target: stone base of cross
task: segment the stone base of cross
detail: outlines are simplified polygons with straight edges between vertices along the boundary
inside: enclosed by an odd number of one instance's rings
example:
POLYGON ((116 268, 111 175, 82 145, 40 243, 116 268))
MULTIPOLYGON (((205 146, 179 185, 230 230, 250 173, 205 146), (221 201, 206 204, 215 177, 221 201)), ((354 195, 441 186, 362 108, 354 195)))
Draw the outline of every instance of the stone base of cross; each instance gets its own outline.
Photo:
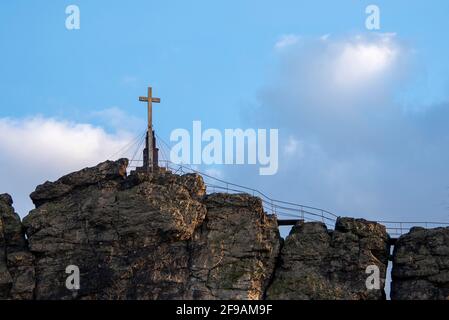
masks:
POLYGON ((152 159, 150 159, 149 154, 150 150, 149 148, 150 144, 148 140, 149 138, 149 133, 147 132, 146 136, 146 140, 145 147, 143 151, 143 167, 147 169, 151 169, 148 171, 151 171, 156 168, 158 167, 158 162, 159 162, 158 158, 158 154, 159 150, 157 147, 156 139, 154 129, 151 136, 153 141, 152 142, 153 150, 152 155, 152 159))

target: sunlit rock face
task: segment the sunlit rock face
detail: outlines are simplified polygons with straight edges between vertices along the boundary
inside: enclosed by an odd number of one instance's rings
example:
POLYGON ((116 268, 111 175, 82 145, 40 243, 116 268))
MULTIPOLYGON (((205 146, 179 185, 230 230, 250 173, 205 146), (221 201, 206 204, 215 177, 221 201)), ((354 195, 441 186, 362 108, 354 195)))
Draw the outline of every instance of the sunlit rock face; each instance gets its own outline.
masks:
POLYGON ((206 196, 206 188, 200 175, 192 174, 179 176, 162 170, 153 174, 141 173, 126 175, 126 158, 115 162, 106 162, 94 167, 70 174, 53 183, 48 182, 38 187, 31 196, 37 207, 24 220, 32 253, 36 256, 36 287, 35 294, 37 299, 173 299, 261 299, 274 269, 274 262, 279 250, 280 242, 276 219, 265 214, 260 200, 246 195, 218 195, 206 196), (72 264, 80 269, 80 289, 74 294, 66 288, 66 268, 72 264))
POLYGON ((392 283, 392 299, 399 300, 449 300, 449 228, 423 229, 425 228, 413 228, 409 233, 400 237, 395 247, 393 260, 392 283))
POLYGON ((192 265, 190 266, 191 278, 189 283, 191 294, 188 298, 199 299, 262 299, 274 271, 281 244, 276 217, 265 215, 262 205, 262 201, 258 198, 247 195, 212 194, 203 199, 207 209, 206 220, 194 235, 191 242, 192 265))

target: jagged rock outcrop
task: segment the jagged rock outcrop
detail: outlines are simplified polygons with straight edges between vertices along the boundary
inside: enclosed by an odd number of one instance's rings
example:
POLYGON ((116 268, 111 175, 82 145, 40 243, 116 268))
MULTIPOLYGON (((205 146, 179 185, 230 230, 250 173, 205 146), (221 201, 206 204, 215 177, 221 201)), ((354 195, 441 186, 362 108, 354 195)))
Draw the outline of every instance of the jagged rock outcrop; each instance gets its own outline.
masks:
POLYGON ((207 209, 207 216, 200 229, 194 235, 191 242, 191 280, 189 284, 192 295, 188 298, 199 299, 262 299, 269 281, 274 271, 276 259, 280 250, 280 238, 276 218, 265 214, 263 210, 262 201, 258 198, 247 195, 212 194, 206 197, 204 201, 207 209))
POLYGON ((391 297, 395 300, 449 300, 449 228, 423 229, 425 228, 412 228, 409 233, 404 235, 399 238, 395 247, 393 256, 392 287, 391 297))
POLYGON ((33 256, 28 250, 24 232, 22 226, 19 216, 15 212, 12 206, 13 202, 11 196, 3 193, 0 197, 0 299, 32 299, 34 290, 34 265, 33 256))
MULTIPOLYGON (((390 239, 383 225, 361 219, 339 218, 333 231, 328 229, 325 224, 317 222, 298 222, 284 242, 280 237, 276 217, 265 213, 261 199, 245 194, 206 194, 206 187, 201 176, 195 174, 177 175, 162 169, 151 174, 137 172, 127 175, 127 159, 107 161, 97 166, 66 175, 55 182, 47 182, 36 188, 31 197, 37 207, 21 222, 13 207, 10 195, 0 195, 0 299, 308 299, 385 299, 384 287, 388 260, 390 239), (66 286, 67 266, 77 266, 80 271, 80 290, 71 291, 66 286), (367 289, 368 266, 379 268, 380 289, 367 289)), ((410 233, 401 237, 395 245, 392 291, 392 299, 449 299, 449 228, 428 230, 414 227, 410 233)))
POLYGON ((119 180, 125 177, 128 164, 128 159, 121 159, 115 162, 109 161, 104 162, 93 168, 87 168, 67 175, 54 182, 50 182, 48 181, 43 184, 38 186, 35 191, 30 196, 34 204, 38 207, 45 203, 62 197, 78 189, 97 184, 101 186, 102 182, 119 180))
POLYGON ((267 299, 329 300, 340 299, 348 300, 385 299, 384 286, 389 254, 388 234, 382 225, 360 219, 338 218, 334 231, 328 230, 325 224, 320 222, 298 223, 291 231, 284 244, 281 255, 280 265, 276 271, 272 285, 268 288, 267 299), (367 277, 366 268, 371 265, 379 267, 381 279, 381 290, 368 290, 366 284, 367 277))
POLYGON ((200 175, 192 174, 180 176, 164 171, 152 174, 135 173, 126 177, 127 160, 123 159, 116 162, 109 162, 65 176, 53 183, 48 182, 38 187, 31 196, 37 207, 24 220, 31 252, 36 256, 36 285, 35 294, 37 299, 71 299, 74 295, 65 287, 67 265, 79 266, 81 277, 80 289, 76 293, 76 297, 82 299, 128 299, 261 298, 274 269, 274 260, 278 253, 280 240, 275 219, 264 215, 260 200, 246 195, 225 195, 205 196, 205 186, 200 175))

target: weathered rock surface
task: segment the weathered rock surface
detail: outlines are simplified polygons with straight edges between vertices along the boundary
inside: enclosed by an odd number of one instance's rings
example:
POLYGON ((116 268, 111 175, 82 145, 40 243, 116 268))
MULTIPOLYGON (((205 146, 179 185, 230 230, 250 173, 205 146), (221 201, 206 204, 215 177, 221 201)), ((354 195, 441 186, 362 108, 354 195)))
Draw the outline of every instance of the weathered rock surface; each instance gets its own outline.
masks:
POLYGON ((0 197, 0 299, 32 299, 34 290, 34 269, 33 256, 28 250, 24 232, 19 217, 15 212, 12 206, 13 202, 11 197, 7 194, 2 194, 0 197))
POLYGON ((91 168, 87 168, 67 175, 54 182, 50 182, 48 181, 37 187, 35 192, 33 192, 30 196, 34 204, 38 207, 46 202, 52 201, 62 197, 79 188, 87 187, 98 183, 101 187, 101 183, 110 180, 119 179, 125 177, 128 164, 128 159, 121 159, 115 162, 111 161, 107 161, 98 165, 98 166, 91 168))
POLYGON ((399 238, 395 248, 393 256, 392 287, 392 299, 399 300, 449 300, 449 228, 423 229, 425 228, 412 228, 409 233, 404 235, 399 238))
MULTIPOLYGON (((284 242, 280 237, 276 217, 264 213, 261 199, 245 194, 206 194, 206 187, 201 176, 195 174, 177 175, 163 170, 150 174, 136 172, 126 175, 128 160, 122 159, 114 162, 110 161, 65 176, 55 182, 47 182, 36 188, 31 197, 37 207, 21 222, 13 207, 10 195, 0 195, 0 299, 308 299, 385 299, 384 287, 389 253, 389 238, 383 225, 359 219, 339 218, 334 230, 330 230, 322 223, 297 223, 284 242), (72 291, 66 287, 68 265, 80 268, 80 290, 72 291), (369 276, 366 272, 369 265, 378 267, 381 280, 380 289, 367 289, 366 281, 369 276)), ((395 246, 392 293, 392 299, 449 299, 449 228, 429 230, 414 228, 410 233, 401 237, 395 246)))
POLYGON ((329 231, 324 223, 314 222, 307 223, 301 222, 294 227, 285 241, 281 255, 280 266, 276 271, 272 285, 268 288, 267 299, 327 300, 341 299, 348 300, 385 299, 384 287, 389 251, 388 236, 384 226, 360 219, 338 218, 334 231, 329 231), (368 290, 366 286, 366 280, 368 276, 365 269, 372 264, 379 268, 382 280, 380 290, 368 290))
POLYGON ((189 298, 198 299, 262 299, 269 281, 274 271, 276 259, 280 250, 280 239, 276 217, 265 215, 262 205, 262 201, 258 198, 247 195, 211 194, 204 199, 207 210, 206 220, 198 231, 194 235, 191 242, 192 257, 190 285, 191 289, 189 298))
POLYGON ((260 201, 252 197, 239 195, 227 195, 205 196, 205 187, 201 176, 193 174, 179 176, 167 172, 126 175, 127 160, 123 159, 116 162, 105 162, 96 167, 70 174, 53 183, 48 182, 37 188, 31 197, 37 206, 24 220, 31 252, 36 256, 36 287, 35 294, 37 299, 72 299, 72 294, 65 286, 67 265, 79 266, 81 277, 80 289, 77 293, 77 299, 122 299, 261 298, 274 268, 274 258, 278 254, 279 240, 276 219, 265 216, 260 201))

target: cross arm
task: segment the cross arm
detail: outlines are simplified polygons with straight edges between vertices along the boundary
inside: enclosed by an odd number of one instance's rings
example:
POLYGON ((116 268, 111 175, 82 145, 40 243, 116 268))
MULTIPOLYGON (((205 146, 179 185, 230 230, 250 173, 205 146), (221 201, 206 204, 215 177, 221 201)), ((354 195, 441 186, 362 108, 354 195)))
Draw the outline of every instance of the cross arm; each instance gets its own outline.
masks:
MULTIPOLYGON (((160 103, 161 101, 161 99, 159 98, 151 98, 151 102, 156 103, 160 103)), ((147 97, 139 97, 139 101, 143 102, 147 102, 149 101, 147 97)))

